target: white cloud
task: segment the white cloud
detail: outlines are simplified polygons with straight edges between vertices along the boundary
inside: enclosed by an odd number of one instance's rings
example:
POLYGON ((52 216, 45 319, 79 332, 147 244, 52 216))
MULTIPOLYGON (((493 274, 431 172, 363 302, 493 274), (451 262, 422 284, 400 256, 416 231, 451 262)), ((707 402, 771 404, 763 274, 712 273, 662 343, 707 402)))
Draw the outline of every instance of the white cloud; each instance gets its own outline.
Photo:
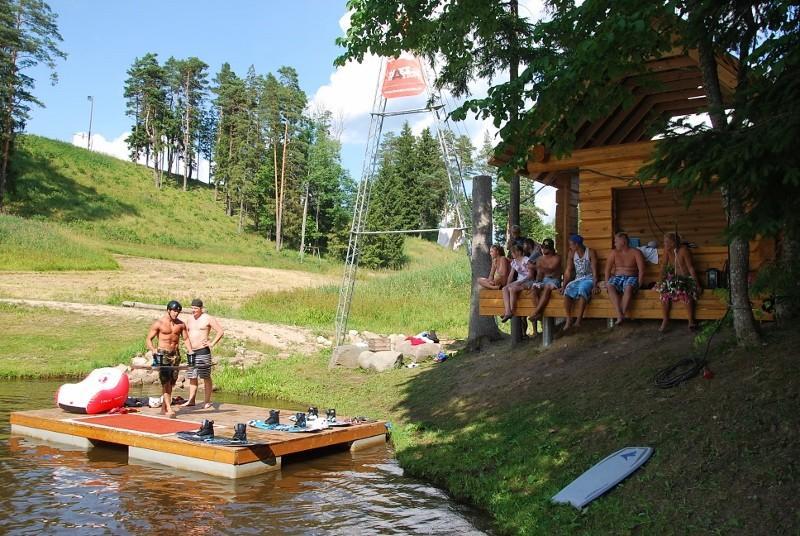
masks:
MULTIPOLYGON (((109 155, 124 161, 130 161, 130 155, 126 140, 131 132, 124 132, 117 137, 110 140, 101 134, 97 133, 93 133, 91 137, 91 150, 97 152, 109 155)), ((199 177, 202 182, 209 182, 209 162, 201 157, 199 167, 199 176, 196 169, 192 171, 195 178, 199 177)), ((78 132, 73 135, 72 144, 79 147, 87 148, 87 132, 78 132)), ((183 170, 182 162, 179 162, 177 173, 182 174, 183 170)), ((145 165, 145 159, 142 155, 137 162, 140 164, 145 165)))

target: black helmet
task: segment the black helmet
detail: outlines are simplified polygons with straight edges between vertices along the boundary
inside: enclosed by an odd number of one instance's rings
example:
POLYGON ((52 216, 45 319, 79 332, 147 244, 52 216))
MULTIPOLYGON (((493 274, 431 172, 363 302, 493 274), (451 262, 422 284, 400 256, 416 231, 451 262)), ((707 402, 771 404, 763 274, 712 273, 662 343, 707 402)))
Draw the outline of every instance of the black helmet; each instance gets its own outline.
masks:
POLYGON ((171 310, 182 311, 182 307, 180 303, 175 300, 171 300, 167 305, 167 310, 171 310))

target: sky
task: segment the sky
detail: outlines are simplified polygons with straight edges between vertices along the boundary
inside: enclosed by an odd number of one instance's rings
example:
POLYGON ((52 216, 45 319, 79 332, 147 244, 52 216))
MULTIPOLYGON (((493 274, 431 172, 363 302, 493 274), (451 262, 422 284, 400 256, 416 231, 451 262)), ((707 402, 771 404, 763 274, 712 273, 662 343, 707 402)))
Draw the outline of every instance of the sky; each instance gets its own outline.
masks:
MULTIPOLYGON (((228 62, 237 74, 244 76, 251 64, 259 74, 274 72, 285 64, 298 70, 301 88, 307 93, 310 109, 328 109, 341 124, 342 162, 354 178, 360 179, 375 88, 381 69, 380 59, 368 56, 362 64, 351 63, 337 69, 332 62, 342 51, 334 40, 344 34, 349 22, 344 0, 293 0, 289 2, 245 0, 216 1, 204 0, 137 0, 133 2, 90 0, 48 0, 50 7, 58 16, 57 22, 63 41, 60 46, 68 58, 57 63, 58 82, 54 87, 49 83, 47 70, 40 67, 30 73, 36 80, 35 94, 47 107, 33 109, 26 130, 31 133, 86 146, 91 113, 92 149, 127 159, 125 140, 131 126, 131 118, 125 115, 124 84, 126 72, 135 59, 149 52, 157 53, 162 63, 171 56, 178 58, 198 57, 209 65, 209 80, 213 78, 224 62, 228 62)), ((497 133, 490 121, 471 120, 452 124, 455 134, 467 134, 480 147, 486 131, 493 136, 497 133)), ((434 121, 426 114, 404 116, 386 120, 383 131, 398 131, 406 119, 416 134, 434 121)), ((406 110, 424 106, 424 96, 389 101, 388 110, 406 110)), ((545 209, 549 221, 554 215, 554 191, 547 187, 537 198, 537 204, 545 209)), ((522 2, 522 10, 532 15, 540 11, 539 0, 522 2)), ((475 96, 484 94, 489 84, 478 80, 472 87, 475 96)), ((445 95, 445 101, 451 108, 458 103, 445 95)), ((207 166, 201 166, 201 178, 207 174, 207 166)))

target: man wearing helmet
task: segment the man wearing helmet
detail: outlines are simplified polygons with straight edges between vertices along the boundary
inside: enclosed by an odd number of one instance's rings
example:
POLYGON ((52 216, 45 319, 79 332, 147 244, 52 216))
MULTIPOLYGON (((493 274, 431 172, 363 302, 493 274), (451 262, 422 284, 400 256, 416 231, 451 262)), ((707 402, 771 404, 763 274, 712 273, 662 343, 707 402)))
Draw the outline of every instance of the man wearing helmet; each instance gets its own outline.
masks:
POLYGON ((182 335, 188 354, 193 355, 193 351, 186 324, 178 318, 182 308, 179 302, 172 300, 167 305, 167 313, 153 323, 148 333, 146 341, 147 348, 158 358, 158 364, 162 366, 159 370, 159 379, 162 385, 163 401, 160 412, 174 418, 176 414, 171 405, 172 397, 172 390, 178 378, 180 360, 179 343, 182 335), (158 337, 158 348, 153 346, 153 337, 158 337))

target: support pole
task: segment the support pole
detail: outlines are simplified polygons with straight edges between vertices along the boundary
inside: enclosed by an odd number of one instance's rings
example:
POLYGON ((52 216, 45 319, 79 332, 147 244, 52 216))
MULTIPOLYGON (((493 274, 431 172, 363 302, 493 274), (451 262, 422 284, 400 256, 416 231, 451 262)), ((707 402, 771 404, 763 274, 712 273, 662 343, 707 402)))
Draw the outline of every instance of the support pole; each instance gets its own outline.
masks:
MULTIPOLYGON (((516 225, 520 225, 520 176, 515 174, 510 181, 510 189, 509 212, 508 216, 509 226, 516 225)), ((513 316, 511 320, 511 330, 512 344, 515 345, 522 341, 524 333, 524 321, 522 317, 513 316)))
POLYGON ((479 350, 484 342, 498 340, 501 336, 494 317, 480 315, 480 301, 479 297, 481 286, 477 283, 478 277, 484 277, 489 273, 491 266, 489 251, 492 241, 492 212, 491 177, 484 175, 474 177, 472 184, 472 219, 473 225, 471 261, 472 277, 472 289, 470 303, 470 315, 467 344, 467 348, 471 350, 479 350))

